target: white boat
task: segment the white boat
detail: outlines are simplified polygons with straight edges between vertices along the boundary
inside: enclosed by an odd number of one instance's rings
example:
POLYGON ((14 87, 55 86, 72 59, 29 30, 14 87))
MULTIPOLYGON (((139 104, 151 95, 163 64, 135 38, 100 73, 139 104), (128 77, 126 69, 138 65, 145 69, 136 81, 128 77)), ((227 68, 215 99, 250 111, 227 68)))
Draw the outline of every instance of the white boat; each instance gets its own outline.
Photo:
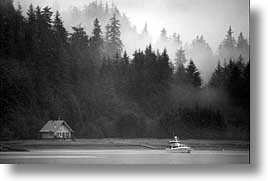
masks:
POLYGON ((174 140, 170 141, 169 142, 170 145, 168 146, 170 147, 165 149, 170 152, 181 153, 191 153, 192 150, 191 147, 187 146, 188 145, 183 144, 178 140, 177 136, 174 136, 174 140))

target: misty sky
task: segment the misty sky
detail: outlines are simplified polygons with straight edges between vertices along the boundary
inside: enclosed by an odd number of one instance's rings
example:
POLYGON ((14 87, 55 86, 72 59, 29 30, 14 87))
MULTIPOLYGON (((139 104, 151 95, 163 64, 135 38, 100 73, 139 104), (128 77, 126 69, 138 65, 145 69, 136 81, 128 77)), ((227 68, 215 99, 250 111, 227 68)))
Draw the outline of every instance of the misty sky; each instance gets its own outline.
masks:
POLYGON ((219 43, 225 35, 229 25, 232 25, 235 36, 240 32, 243 32, 248 37, 249 15, 249 6, 247 0, 113 0, 115 4, 127 14, 133 24, 137 26, 138 30, 141 30, 144 25, 144 21, 147 21, 149 30, 155 40, 159 35, 160 30, 164 27, 167 29, 168 34, 172 34, 174 32, 180 33, 183 40, 190 42, 197 34, 203 34, 213 48, 217 47, 219 43))
MULTIPOLYGON (((147 22, 149 31, 153 37, 153 41, 156 41, 162 28, 165 27, 169 35, 170 35, 174 32, 180 33, 183 41, 189 43, 198 35, 203 34, 214 51, 216 50, 219 44, 223 39, 229 26, 232 25, 235 38, 240 31, 248 38, 249 30, 249 5, 248 0, 107 0, 109 3, 113 2, 118 7, 120 11, 125 13, 129 18, 132 24, 136 26, 138 31, 141 31, 144 26, 145 22, 147 22)), ((34 4, 38 2, 42 5, 49 4, 55 4, 55 1, 59 4, 60 9, 63 10, 71 6, 83 7, 84 4, 89 2, 91 0, 28 0, 34 4)))

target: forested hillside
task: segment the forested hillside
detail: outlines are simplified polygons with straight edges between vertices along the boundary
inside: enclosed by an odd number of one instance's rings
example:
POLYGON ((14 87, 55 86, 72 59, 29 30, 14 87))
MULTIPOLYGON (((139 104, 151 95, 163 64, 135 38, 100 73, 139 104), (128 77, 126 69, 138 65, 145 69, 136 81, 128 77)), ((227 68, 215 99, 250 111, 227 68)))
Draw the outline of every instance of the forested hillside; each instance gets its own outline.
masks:
MULTIPOLYGON (((22 15, 22 10, 14 8, 11 0, 0 0, 0 98, 1 102, 0 131, 0 139, 16 139, 37 138, 39 130, 48 120, 62 118, 74 129, 77 138, 92 138, 115 137, 127 138, 146 137, 170 137, 176 134, 181 138, 238 139, 249 139, 250 101, 250 64, 247 56, 240 54, 232 54, 233 50, 241 47, 241 51, 247 49, 241 46, 248 42, 240 34, 240 44, 233 41, 231 27, 220 48, 222 58, 208 83, 204 83, 194 59, 186 60, 187 49, 178 48, 175 59, 177 64, 171 62, 169 53, 166 49, 156 50, 149 44, 143 50, 137 49, 131 56, 125 52, 121 36, 121 23, 116 13, 109 14, 109 21, 103 26, 98 19, 88 22, 94 28, 89 35, 82 25, 72 27, 72 31, 66 30, 59 12, 52 12, 50 7, 29 6, 26 17, 22 15)), ((202 39, 198 37, 196 46, 200 46, 200 41, 206 45, 202 39)))

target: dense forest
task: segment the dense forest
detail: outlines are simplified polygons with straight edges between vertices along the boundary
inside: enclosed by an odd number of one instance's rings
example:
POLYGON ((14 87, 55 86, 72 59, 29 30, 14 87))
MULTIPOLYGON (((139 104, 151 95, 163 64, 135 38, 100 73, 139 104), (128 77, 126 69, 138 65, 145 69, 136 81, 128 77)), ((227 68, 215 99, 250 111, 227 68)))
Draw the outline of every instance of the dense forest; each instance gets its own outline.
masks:
MULTIPOLYGON (((206 37, 200 33, 193 40, 188 42, 184 40, 185 37, 181 35, 180 31, 176 29, 174 33, 169 29, 163 27, 161 31, 159 29, 159 36, 153 40, 151 32, 147 29, 153 28, 150 22, 146 23, 147 16, 140 23, 145 25, 139 32, 136 26, 132 24, 128 16, 117 7, 113 2, 97 0, 78 0, 84 5, 77 3, 73 3, 65 8, 61 8, 60 3, 64 0, 45 0, 47 1, 39 0, 15 0, 13 4, 17 5, 21 4, 24 16, 30 4, 41 5, 45 6, 50 3, 53 12, 60 11, 63 22, 64 20, 64 25, 67 31, 71 32, 73 31, 72 27, 74 26, 81 25, 89 36, 90 35, 94 27, 92 22, 97 18, 104 32, 106 31, 106 25, 110 23, 110 19, 114 13, 120 22, 120 38, 122 41, 124 50, 131 56, 136 49, 143 49, 150 44, 156 49, 162 50, 166 48, 168 52, 171 63, 176 63, 175 59, 178 49, 183 48, 185 51, 185 56, 187 60, 193 59, 202 77, 203 83, 208 83, 217 64, 217 60, 221 60, 221 63, 224 63, 224 59, 237 59, 241 54, 245 60, 249 60, 249 46, 247 41, 242 33, 237 37, 237 43, 233 35, 232 29, 227 34, 229 41, 220 43, 219 49, 214 52, 206 40, 206 37)), ((179 18, 176 22, 183 25, 179 18)), ((208 31, 211 27, 207 27, 208 31)))
MULTIPOLYGON (((143 50, 137 49, 130 56, 124 49, 124 44, 121 38, 121 23, 116 14, 110 14, 109 20, 105 26, 101 26, 97 18, 90 22, 93 28, 90 35, 82 25, 73 26, 71 31, 67 31, 59 11, 53 12, 50 7, 29 7, 24 17, 21 8, 14 8, 12 1, 8 0, 0 0, 0 100, 1 105, 0 128, 0 139, 24 139, 37 138, 39 130, 48 120, 62 118, 74 129, 76 138, 93 138, 116 137, 126 138, 149 137, 161 138, 170 137, 176 134, 181 138, 218 139, 249 139, 250 105, 250 65, 249 56, 245 56, 248 50, 247 40, 240 34, 237 41, 232 35, 232 30, 230 26, 225 38, 219 48, 219 63, 208 81, 204 82, 194 58, 188 60, 186 55, 190 52, 196 55, 209 52, 210 48, 202 36, 198 36, 193 42, 194 48, 190 50, 178 45, 173 63, 166 48, 156 49, 149 43, 143 50)), ((166 31, 162 31, 163 39, 166 31)))

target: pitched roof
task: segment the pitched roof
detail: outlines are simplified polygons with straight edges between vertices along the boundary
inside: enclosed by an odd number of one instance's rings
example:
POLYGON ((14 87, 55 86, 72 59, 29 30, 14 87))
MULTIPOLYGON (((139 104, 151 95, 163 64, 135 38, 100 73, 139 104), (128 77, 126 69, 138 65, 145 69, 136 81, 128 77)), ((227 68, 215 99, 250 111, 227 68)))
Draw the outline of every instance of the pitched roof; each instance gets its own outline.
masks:
POLYGON ((72 132, 74 131, 69 127, 69 126, 64 120, 51 120, 49 121, 44 125, 40 131, 41 132, 53 132, 57 131, 59 127, 63 124, 72 132))

